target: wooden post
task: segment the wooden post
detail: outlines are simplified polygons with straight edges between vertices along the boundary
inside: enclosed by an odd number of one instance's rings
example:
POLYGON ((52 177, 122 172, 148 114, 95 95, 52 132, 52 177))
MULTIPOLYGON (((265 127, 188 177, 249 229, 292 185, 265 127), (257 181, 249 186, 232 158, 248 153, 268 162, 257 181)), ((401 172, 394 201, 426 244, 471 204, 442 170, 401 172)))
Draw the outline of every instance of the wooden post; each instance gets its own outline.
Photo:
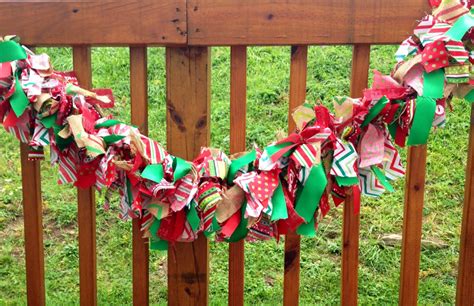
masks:
MULTIPOLYGON (((231 46, 231 77, 230 100, 230 152, 235 153, 245 151, 246 147, 246 85, 247 51, 246 46, 231 46)), ((234 306, 244 306, 244 240, 229 244, 229 281, 228 304, 234 306)))
POLYGON ((25 243, 26 280, 27 290, 27 297, 28 305, 45 305, 44 261, 43 242, 42 211, 41 181, 40 168, 40 161, 28 161, 28 145, 23 143, 20 145, 21 159, 22 188, 23 200, 24 231, 25 243))
POLYGON ((474 177, 474 105, 472 105, 471 114, 471 119, 469 139, 469 146, 466 171, 466 179, 465 188, 464 207, 462 223, 462 228, 460 250, 460 254, 458 278, 457 289, 456 304, 460 306, 465 305, 474 305, 474 177))
MULTIPOLYGON (((206 47, 170 48, 166 48, 167 89, 167 143, 170 153, 186 159, 192 159, 198 155, 201 147, 209 144, 210 138, 210 50, 206 47)), ((168 253, 168 305, 208 305, 208 241, 204 235, 200 235, 194 243, 178 243, 170 246, 168 253)))
POLYGON ((422 214, 424 199, 424 191, 426 167, 427 147, 424 145, 410 147, 408 151, 405 196, 403 231, 402 245, 401 264, 400 286, 399 295, 399 304, 404 306, 417 305, 418 287, 421 246, 422 226, 422 214))
MULTIPOLYGON (((290 79, 290 94, 289 98, 288 127, 289 133, 293 132, 296 126, 292 118, 292 111, 298 106, 304 103, 306 96, 307 59, 308 46, 291 46, 291 52, 290 79)), ((297 305, 299 301, 299 289, 300 267, 300 236, 295 233, 288 233, 285 238, 284 273, 284 286, 283 299, 284 305, 297 305)))
MULTIPOLYGON (((79 262, 80 284, 80 301, 81 305, 97 305, 96 262, 96 213, 95 188, 82 189, 78 187, 78 217, 79 239, 79 262)), ((92 88, 91 50, 89 46, 78 46, 73 48, 73 66, 81 87, 88 89, 92 88)))
MULTIPOLYGON (((344 204, 343 211, 342 255, 341 278, 341 305, 357 305, 358 295, 358 274, 359 252, 359 244, 360 216, 354 213, 354 199, 352 193, 348 194, 344 204)), ((368 86, 368 75, 370 60, 370 45, 366 44, 358 44, 354 46, 353 53, 351 79, 351 87, 350 89, 352 97, 358 97, 362 96, 363 90, 368 86)))
MULTIPOLYGON (((148 135, 148 114, 147 59, 147 47, 130 47, 130 80, 131 102, 131 118, 132 124, 137 125, 144 135, 148 135)), ((149 304, 149 249, 148 238, 143 238, 143 232, 141 231, 139 219, 133 219, 132 229, 133 267, 133 304, 137 306, 149 304)))

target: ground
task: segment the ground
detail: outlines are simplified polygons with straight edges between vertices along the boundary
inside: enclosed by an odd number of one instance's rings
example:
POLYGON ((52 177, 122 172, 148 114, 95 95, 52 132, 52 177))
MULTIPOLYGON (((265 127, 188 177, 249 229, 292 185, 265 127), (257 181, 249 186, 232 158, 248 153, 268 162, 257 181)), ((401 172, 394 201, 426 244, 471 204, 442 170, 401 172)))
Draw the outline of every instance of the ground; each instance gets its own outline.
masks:
MULTIPOLYGON (((423 249, 421 262, 419 304, 454 304, 469 120, 470 107, 465 101, 454 101, 453 111, 448 113, 447 127, 433 132, 430 137, 428 149, 426 200, 423 212, 423 238, 440 239, 449 246, 441 249, 423 249)), ((57 169, 52 169, 47 161, 41 164, 44 207, 44 231, 47 304, 78 304, 79 295, 76 190, 70 186, 57 186, 57 169)), ((397 304, 399 287, 400 247, 380 247, 379 238, 382 234, 401 233, 403 218, 403 194, 404 180, 395 183, 396 192, 375 199, 363 198, 361 212, 359 295, 361 304, 397 304)), ((19 145, 12 136, 1 130, 0 135, 0 281, 0 304, 17 305, 26 304, 19 145)), ((251 146, 254 142, 262 146, 273 140, 277 131, 286 130, 287 120, 290 47, 249 47, 248 70, 248 86, 247 145, 251 146)), ((338 304, 340 297, 340 276, 342 207, 335 208, 321 223, 316 239, 302 239, 300 299, 303 304, 338 304)), ((117 217, 117 201, 108 212, 102 208, 102 201, 99 196, 97 214, 97 240, 98 302, 110 305, 131 304, 131 224, 121 222, 117 217)), ((282 303, 284 242, 271 241, 263 243, 246 243, 245 303, 270 304, 282 303)), ((308 100, 332 105, 332 96, 349 94, 351 58, 351 47, 347 46, 310 47, 308 63, 308 100)), ((113 113, 122 120, 129 121, 129 56, 127 48, 94 48, 93 53, 93 83, 96 88, 111 87, 115 92, 117 105, 113 113)), ((212 146, 229 149, 229 48, 212 48, 212 113, 211 138, 212 146)), ((150 135, 165 144, 165 69, 163 48, 149 48, 149 111, 150 135)), ((210 242, 210 300, 212 304, 227 304, 228 244, 210 242)), ((152 250, 150 258, 150 301, 155 304, 166 304, 166 253, 152 250)), ((393 56, 396 49, 392 46, 374 46, 371 55, 371 68, 388 74, 395 63, 393 56)), ((67 48, 52 49, 40 48, 38 52, 49 52, 56 70, 68 70, 72 68, 71 50, 67 48)), ((404 161, 407 150, 401 149, 404 161)))

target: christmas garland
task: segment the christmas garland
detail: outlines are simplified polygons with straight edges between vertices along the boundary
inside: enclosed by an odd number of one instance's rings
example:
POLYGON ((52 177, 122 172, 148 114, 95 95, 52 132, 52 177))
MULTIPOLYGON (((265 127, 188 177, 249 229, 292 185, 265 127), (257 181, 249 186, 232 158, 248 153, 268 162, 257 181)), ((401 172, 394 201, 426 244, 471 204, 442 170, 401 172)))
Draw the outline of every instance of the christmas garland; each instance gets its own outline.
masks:
POLYGON ((396 54, 398 62, 390 77, 375 72, 372 88, 364 90, 362 98, 338 97, 334 99, 334 115, 325 106, 304 104, 296 109, 293 116, 298 128, 294 133, 261 149, 255 147, 252 151, 228 156, 219 149, 203 148, 194 161, 186 161, 170 154, 157 142, 141 134, 137 128, 103 114, 102 109, 113 107, 114 100, 110 90, 86 90, 80 87, 74 73, 53 71, 47 54, 37 55, 18 43, 15 37, 5 37, 0 43, 0 118, 4 128, 30 147, 29 159, 43 159, 42 147, 50 145, 51 165, 59 165, 59 184, 71 183, 82 188, 94 187, 105 192, 107 200, 114 191, 120 194, 121 219, 139 218, 144 235, 150 238, 152 249, 166 249, 168 242, 196 240, 198 234, 215 235, 219 241, 262 240, 280 236, 292 231, 305 236, 314 236, 318 221, 328 213, 331 199, 336 207, 350 194, 354 200, 355 213, 359 213, 360 193, 370 196, 379 196, 386 190, 394 190, 389 182, 405 175, 395 144, 399 146, 426 144, 431 126, 438 127, 445 125, 445 108, 454 95, 474 102, 472 65, 474 61, 473 34, 474 16, 468 5, 458 1, 446 0, 436 4, 432 15, 425 17, 409 38, 403 42, 396 54))

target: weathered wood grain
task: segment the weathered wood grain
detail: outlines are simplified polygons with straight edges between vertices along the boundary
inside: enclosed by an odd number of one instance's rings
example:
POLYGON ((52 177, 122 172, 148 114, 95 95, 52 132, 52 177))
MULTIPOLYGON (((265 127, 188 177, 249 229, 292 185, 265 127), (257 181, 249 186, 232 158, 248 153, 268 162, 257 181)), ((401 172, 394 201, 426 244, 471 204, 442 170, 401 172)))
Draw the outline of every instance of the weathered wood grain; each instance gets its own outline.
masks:
POLYGON ((462 227, 460 251, 460 258, 459 263, 457 289, 456 304, 460 306, 463 305, 474 305, 474 105, 472 105, 468 155, 467 161, 466 174, 464 205, 462 227))
POLYGON ((42 210, 41 180, 40 161, 28 161, 28 145, 22 143, 20 147, 21 157, 22 190, 23 200, 23 212, 24 226, 25 248, 27 299, 29 305, 45 305, 45 291, 43 237, 42 210))
POLYGON ((404 210, 403 233, 401 261, 401 271, 400 280, 399 301, 399 305, 417 305, 421 246, 422 228, 422 216, 424 200, 427 149, 426 145, 409 147, 408 151, 404 210))
MULTIPOLYGON (((247 69, 247 50, 246 46, 233 46, 231 49, 231 77, 230 100, 230 153, 244 152, 246 148, 246 119, 247 83, 246 79, 247 69)), ((244 240, 229 244, 229 281, 228 304, 232 306, 244 306, 244 240)))
MULTIPOLYGON (((147 74, 147 51, 146 47, 130 47, 130 83, 131 105, 131 123, 139 127, 141 133, 148 134, 148 97, 147 74)), ((149 304, 149 243, 148 238, 143 238, 139 219, 134 219, 132 227, 133 271, 133 304, 137 306, 149 304)))
POLYGON ((411 34, 415 25, 429 10, 428 1, 424 0, 401 0, 397 1, 383 0, 267 0, 188 0, 188 42, 192 45, 259 45, 336 44, 371 43, 384 44, 399 43, 411 34))
MULTIPOLYGON (((360 215, 354 213, 354 194, 348 194, 344 204, 342 243, 341 289, 341 305, 357 305, 358 295, 358 275, 359 251, 360 215)), ((352 62, 351 83, 350 93, 352 97, 361 97, 363 90, 368 86, 368 76, 370 60, 370 45, 366 44, 358 44, 354 46, 352 62)))
MULTIPOLYGON (((167 145, 170 153, 189 160, 195 157, 199 154, 201 146, 209 145, 210 139, 210 54, 208 48, 191 47, 189 48, 166 48, 167 82, 167 145)), ((198 239, 191 243, 177 243, 169 248, 168 255, 168 305, 208 305, 208 281, 209 277, 208 268, 208 241, 204 235, 200 235, 198 239)))
MULTIPOLYGON (((291 46, 290 80, 289 100, 288 127, 289 133, 293 132, 296 126, 292 118, 292 111, 298 106, 304 103, 306 95, 307 61, 308 47, 304 45, 291 46)), ((299 301, 300 266, 300 236, 295 233, 288 233, 285 238, 284 269, 284 284, 283 301, 284 305, 297 305, 299 301)))
POLYGON ((147 44, 173 45, 174 44, 186 44, 186 0, 144 0, 140 1, 126 0, 83 0, 76 1, 0 1, 0 11, 3 15, 0 19, 0 36, 15 34, 21 36, 23 44, 50 45, 68 45, 89 44, 112 45, 147 44))
MULTIPOLYGON (((81 305, 97 305, 97 289, 96 250, 96 213, 95 188, 90 188, 86 189, 78 188, 78 219, 79 241, 79 263, 80 285, 80 301, 81 305)), ((73 62, 74 70, 82 87, 90 89, 92 86, 91 50, 89 46, 77 46, 73 48, 73 62)))

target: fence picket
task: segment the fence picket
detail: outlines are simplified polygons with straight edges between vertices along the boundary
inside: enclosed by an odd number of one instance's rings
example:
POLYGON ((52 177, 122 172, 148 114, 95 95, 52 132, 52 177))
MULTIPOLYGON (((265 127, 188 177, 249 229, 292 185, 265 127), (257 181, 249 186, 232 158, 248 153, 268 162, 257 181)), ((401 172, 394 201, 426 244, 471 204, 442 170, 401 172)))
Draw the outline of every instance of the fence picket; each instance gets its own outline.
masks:
MULTIPOLYGON (((230 100, 230 152, 235 153, 245 151, 246 147, 246 85, 247 51, 246 46, 231 46, 231 77, 230 100)), ((244 240, 229 244, 229 283, 228 304, 234 306, 244 305, 244 240)))
POLYGON ((43 237, 41 184, 40 161, 28 161, 28 145, 22 143, 20 147, 21 157, 22 190, 23 200, 24 233, 25 241, 26 283, 27 281, 27 300, 29 305, 45 305, 45 290, 44 267, 43 237))
MULTIPOLYGON (((291 47, 290 81, 289 100, 288 127, 290 134, 295 128, 295 124, 291 117, 294 108, 304 103, 306 96, 307 59, 308 46, 304 45, 291 47)), ((284 305, 297 305, 299 300, 300 257, 300 236, 295 233, 288 233, 285 238, 284 273, 284 297, 283 299, 284 305)))
MULTIPOLYGON (((359 247, 360 216, 354 213, 354 199, 352 193, 348 193, 345 201, 343 211, 342 255, 341 278, 341 305, 357 305, 358 293, 358 269, 359 247)), ((352 97, 360 97, 368 84, 368 75, 370 60, 370 44, 355 44, 353 50, 350 93, 352 97)))
MULTIPOLYGON (((81 305, 97 305, 96 261, 96 213, 95 188, 82 189, 78 187, 78 217, 79 239, 79 262, 80 284, 80 301, 81 305)), ((91 54, 91 50, 89 46, 75 46, 73 49, 73 62, 74 70, 82 87, 91 89, 92 85, 91 54)))
MULTIPOLYGON (((130 82, 131 104, 131 120, 132 124, 137 125, 142 133, 148 135, 148 114, 147 57, 147 47, 130 47, 130 82)), ((139 219, 133 219, 132 229, 133 267, 133 305, 149 305, 149 249, 148 238, 143 238, 139 219)))
POLYGON ((472 105, 471 114, 471 119, 469 139, 469 144, 466 173, 464 204, 461 239, 457 289, 456 304, 459 305, 474 305, 474 176, 474 105, 472 105))
POLYGON ((418 285, 421 248, 422 224, 422 213, 424 201, 424 194, 426 166, 427 146, 412 146, 408 150, 405 195, 402 247, 399 301, 399 305, 417 305, 418 285))
MULTIPOLYGON (((201 147, 210 144, 210 53, 207 47, 200 47, 178 48, 168 47, 166 51, 167 87, 167 144, 169 152, 183 158, 191 159, 198 155, 201 147)), ((208 305, 208 254, 209 250, 208 241, 202 233, 195 242, 177 242, 168 249, 168 305, 208 305)))

